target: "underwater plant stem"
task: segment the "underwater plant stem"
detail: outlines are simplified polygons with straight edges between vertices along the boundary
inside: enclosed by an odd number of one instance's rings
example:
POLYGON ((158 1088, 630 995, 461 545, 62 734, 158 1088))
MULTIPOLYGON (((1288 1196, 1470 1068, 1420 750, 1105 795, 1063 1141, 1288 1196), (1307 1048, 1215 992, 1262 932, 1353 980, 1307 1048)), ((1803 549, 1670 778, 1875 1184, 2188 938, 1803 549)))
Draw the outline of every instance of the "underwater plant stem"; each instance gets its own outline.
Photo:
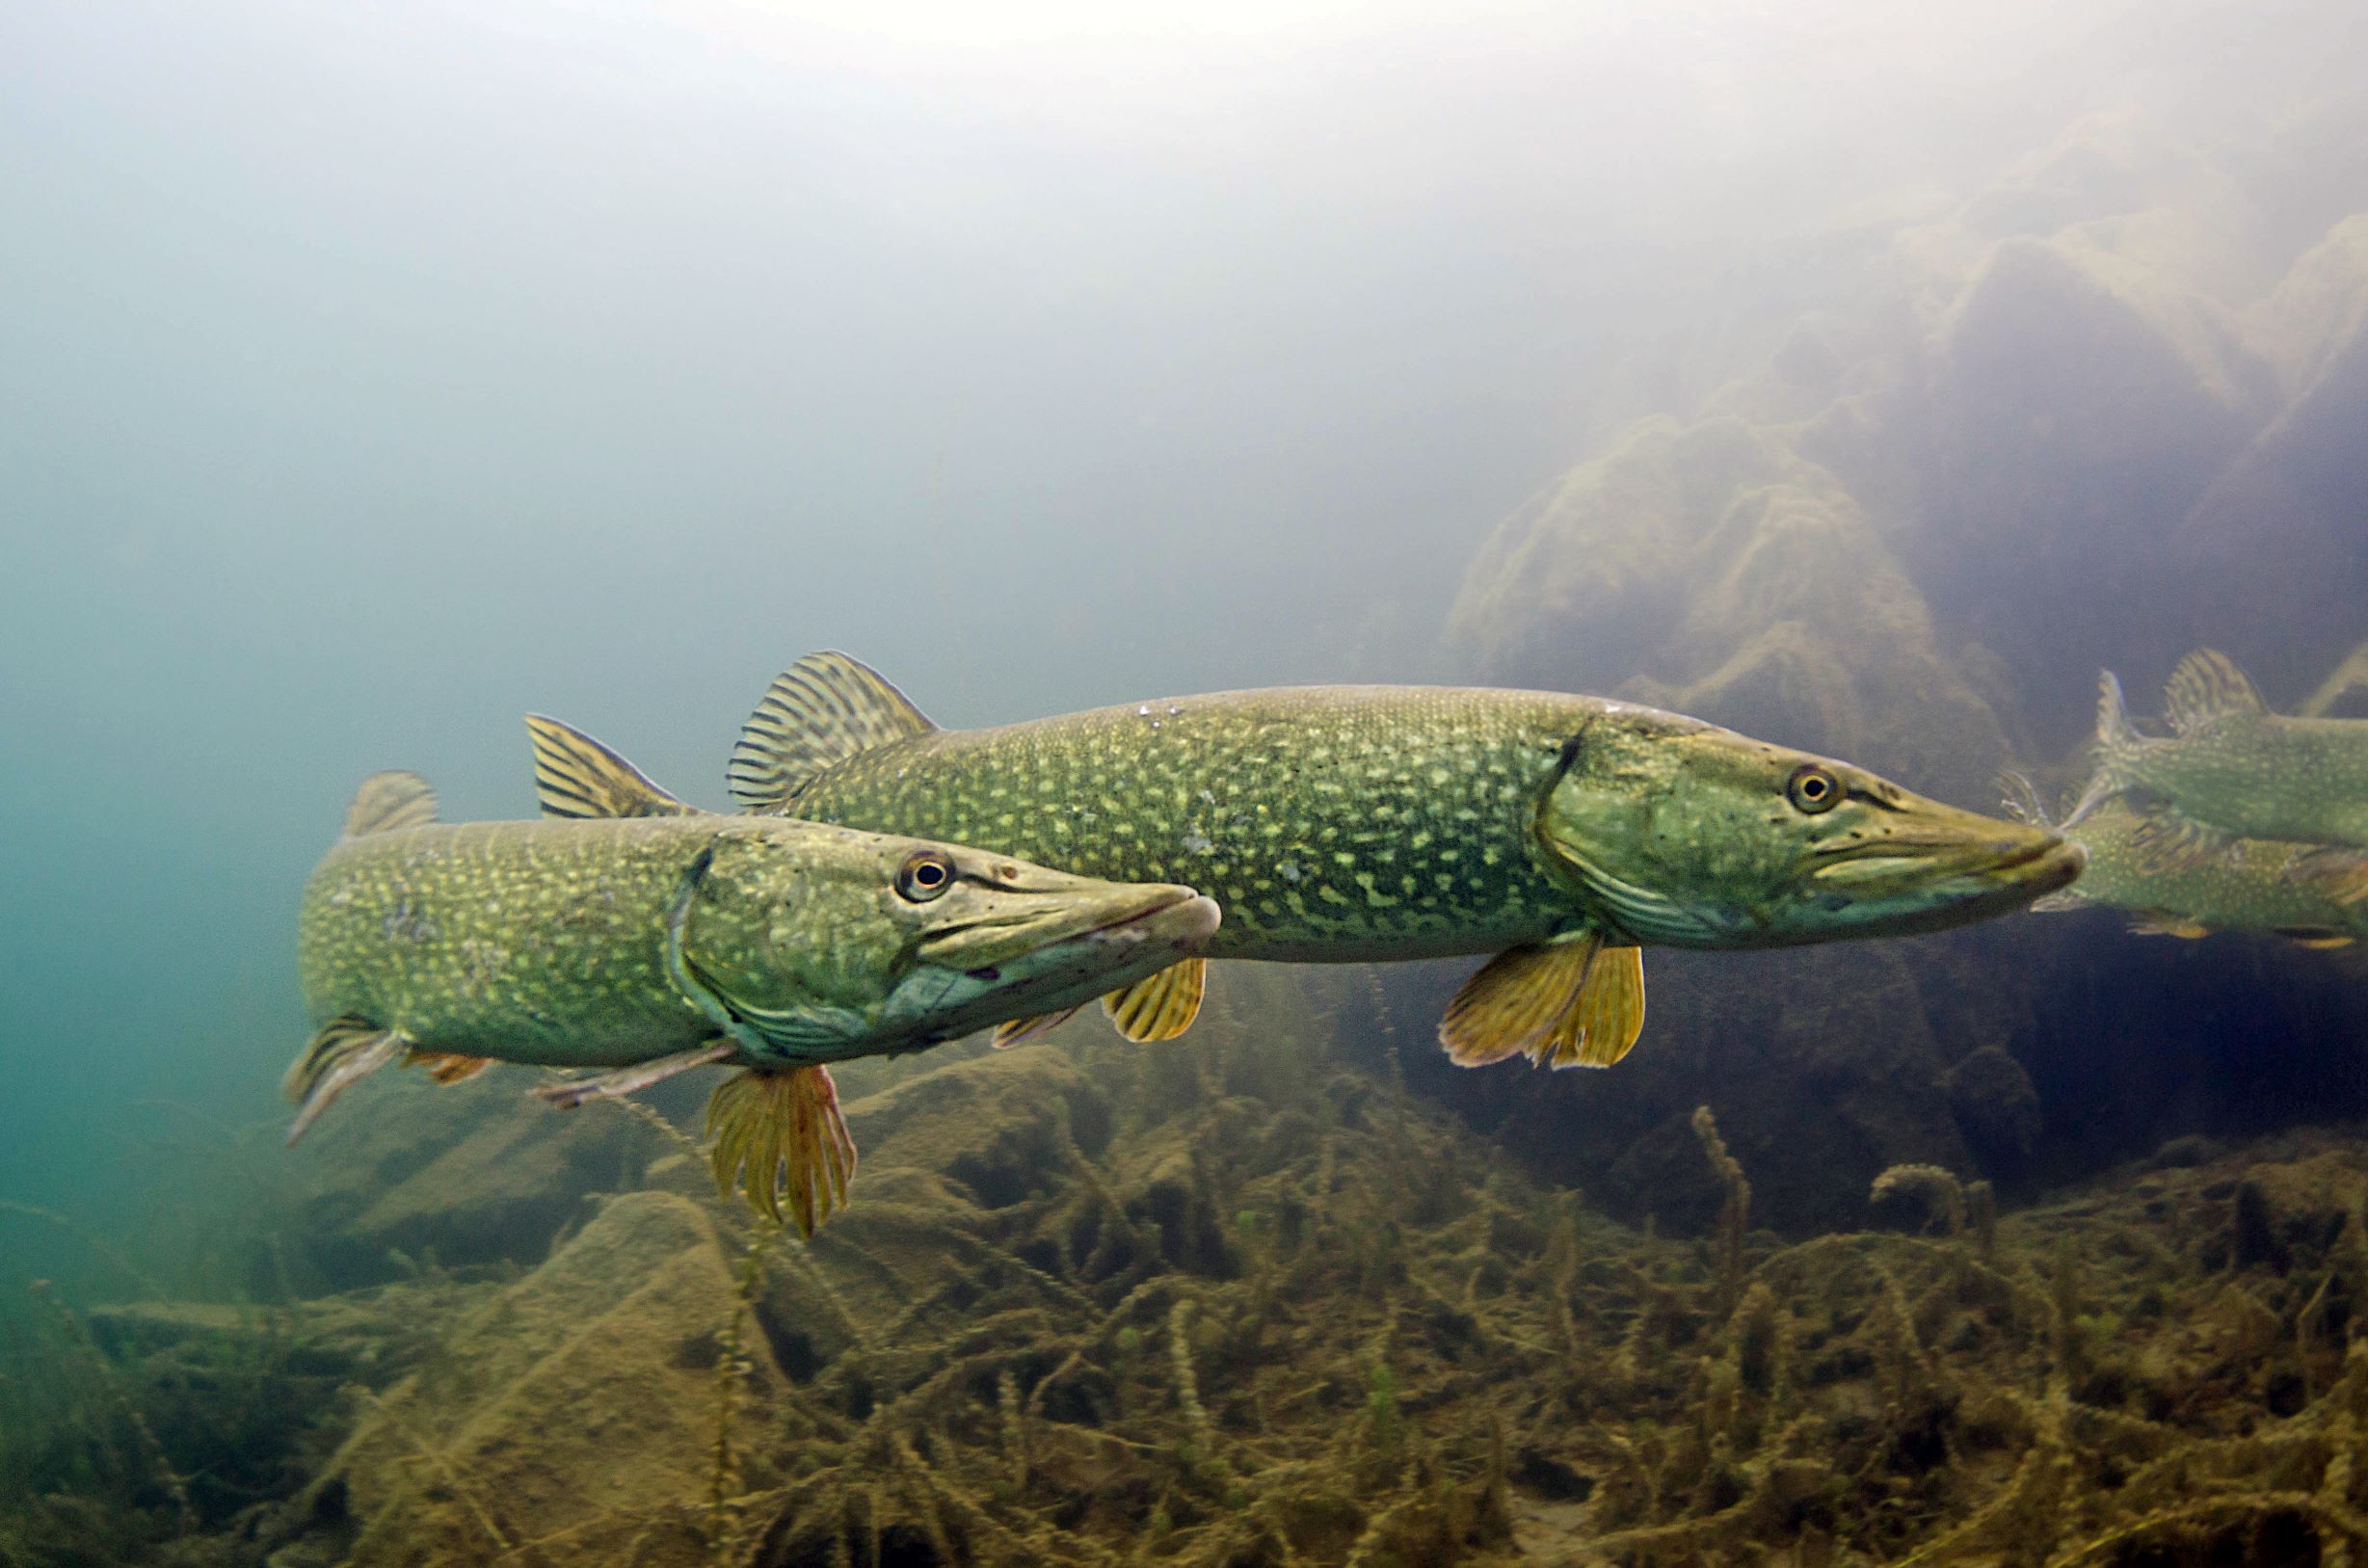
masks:
POLYGON ((31 1285, 31 1293, 50 1306, 69 1342, 99 1370, 105 1388, 135 1435, 156 1481, 173 1503, 178 1535, 189 1535, 197 1528, 197 1516, 184 1480, 172 1464, 159 1439, 133 1400, 119 1370, 48 1280, 37 1280, 31 1285))
POLYGON ((1726 1194, 1716 1221, 1716 1303, 1721 1316, 1732 1313, 1742 1290, 1743 1246, 1749 1219, 1750 1186, 1738 1160, 1731 1154, 1720 1133, 1709 1105, 1696 1107, 1690 1122, 1726 1194))
POLYGON ((748 1242, 734 1280, 734 1304, 725 1331, 716 1365, 717 1403, 707 1506, 710 1561, 720 1561, 734 1518, 739 1468, 732 1441, 732 1429, 741 1395, 754 1368, 746 1346, 747 1326, 753 1315, 753 1303, 767 1254, 787 1234, 783 1229, 759 1230, 748 1242))
POLYGON ((474 1491, 468 1487, 450 1459, 406 1422, 379 1395, 359 1383, 349 1386, 386 1422, 387 1425, 405 1440, 415 1453, 430 1463, 455 1496, 466 1505, 483 1531, 505 1556, 519 1550, 474 1491))
POLYGON ((1180 1299, 1171 1310, 1169 1320, 1170 1353, 1177 1389, 1179 1406, 1197 1436, 1206 1444, 1211 1435, 1209 1416, 1201 1401, 1191 1353, 1188 1331, 1195 1304, 1188 1296, 1180 1299))

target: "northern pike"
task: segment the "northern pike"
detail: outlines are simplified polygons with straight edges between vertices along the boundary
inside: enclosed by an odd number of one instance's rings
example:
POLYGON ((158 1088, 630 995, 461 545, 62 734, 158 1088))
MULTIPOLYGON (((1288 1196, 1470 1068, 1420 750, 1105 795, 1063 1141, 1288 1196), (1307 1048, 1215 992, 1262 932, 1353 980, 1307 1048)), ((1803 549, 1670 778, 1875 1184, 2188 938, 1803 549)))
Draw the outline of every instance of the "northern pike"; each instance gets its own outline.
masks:
MULTIPOLYGON (((2160 817, 2117 798, 2093 804, 2087 819, 2069 831, 2088 852, 2087 865, 2076 885, 2035 901, 2032 909, 2047 913, 2103 906, 2124 911, 2137 933, 2195 939, 2220 931, 2261 931, 2317 949, 2346 946, 2368 933, 2368 902, 2345 903, 2299 868, 2313 853, 2309 846, 2277 840, 2237 839, 2222 853, 2180 864, 2166 864, 2157 849, 2168 829, 2160 817)), ((2007 809, 2036 821, 2044 817, 2028 783, 2014 778, 2007 809)))
POLYGON ((303 992, 319 1030, 288 1072, 284 1088, 302 1107, 288 1134, 293 1143, 343 1088, 383 1065, 410 1059, 450 1082, 494 1060, 604 1072, 537 1091, 560 1105, 630 1091, 697 1065, 739 1066, 709 1101, 710 1159, 721 1189, 741 1182, 753 1206, 779 1221, 783 1197, 805 1234, 842 1203, 856 1158, 826 1063, 917 1050, 1027 1014, 1072 1005, 1171 966, 1216 929, 1217 906, 1184 886, 1130 886, 1050 870, 1000 853, 797 821, 696 812, 598 743, 532 719, 545 820, 439 824, 427 783, 406 772, 367 780, 303 895, 299 946, 303 992))
MULTIPOLYGON (((1208 956, 1321 963, 1494 953, 1450 1004, 1441 1041, 1457 1062, 1475 1066, 1523 1052, 1535 1064, 1608 1066, 1629 1050, 1643 1023, 1642 944, 1745 949, 1937 930, 2009 911, 2072 881, 2083 853, 2052 831, 1943 806, 1860 769, 1649 707, 1589 697, 1491 689, 1342 686, 1248 691, 1159 700, 970 731, 941 730, 879 674, 839 652, 805 657, 775 681, 745 730, 728 770, 733 794, 750 811, 980 843, 1088 876, 1191 883, 1225 911, 1208 956)), ((1104 999, 1131 1039, 1167 1038, 1189 1024, 1203 993, 1204 966, 1200 955, 1104 999)))
POLYGON ((2295 862, 2286 874, 2313 879, 2329 894, 2353 903, 2368 897, 2368 720, 2294 717, 2272 712, 2248 678, 2225 655, 2206 649, 2191 653, 2176 667, 2166 688, 2165 717, 2173 733, 2168 737, 2145 736, 2130 722, 2119 680, 2109 671, 2102 675, 2094 777, 2065 827, 2081 824, 2107 798, 2127 797, 2156 822, 2148 857, 2157 869, 2191 867, 2245 839, 2277 840, 2311 846, 2313 852, 2295 862))

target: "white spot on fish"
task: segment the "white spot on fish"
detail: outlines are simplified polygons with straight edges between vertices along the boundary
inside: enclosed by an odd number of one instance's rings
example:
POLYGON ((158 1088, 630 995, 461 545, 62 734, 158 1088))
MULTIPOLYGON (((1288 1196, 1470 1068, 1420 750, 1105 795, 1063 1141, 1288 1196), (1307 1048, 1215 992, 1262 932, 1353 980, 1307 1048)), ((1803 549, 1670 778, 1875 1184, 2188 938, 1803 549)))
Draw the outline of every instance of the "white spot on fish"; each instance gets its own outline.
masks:
POLYGON ((1276 867, 1277 874, 1287 882, 1294 884, 1298 882, 1303 874, 1295 861, 1286 860, 1279 863, 1276 867))
POLYGON ((1147 704, 1138 707, 1138 716, 1149 717, 1151 712, 1150 708, 1147 704))
POLYGON ((1205 852, 1213 847, 1211 839, 1196 828, 1189 828, 1184 835, 1181 840, 1183 846, 1186 851, 1196 854, 1205 852))

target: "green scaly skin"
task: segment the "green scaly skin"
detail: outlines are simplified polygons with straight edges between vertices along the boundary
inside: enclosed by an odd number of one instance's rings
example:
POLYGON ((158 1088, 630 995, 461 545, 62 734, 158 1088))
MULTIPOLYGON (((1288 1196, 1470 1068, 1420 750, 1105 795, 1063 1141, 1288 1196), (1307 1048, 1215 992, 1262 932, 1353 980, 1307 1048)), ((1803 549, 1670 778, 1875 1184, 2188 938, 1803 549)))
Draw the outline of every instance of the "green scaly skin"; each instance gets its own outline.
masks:
POLYGON ((1466 688, 1319 687, 1214 694, 1130 704, 992 729, 905 735, 770 789, 747 742, 734 761, 734 790, 746 804, 811 819, 981 843, 1091 876, 1186 881, 1217 900, 1225 916, 1209 956, 1290 961, 1360 961, 1485 952, 1597 932, 1618 941, 1709 947, 1766 946, 1940 928, 2009 910, 2071 880, 2081 856, 2051 832, 1939 806, 1861 771, 1636 704, 1557 694, 1466 688), (1788 802, 1788 784, 1801 768, 1823 769, 1837 793, 1815 812, 1788 802))
POLYGON ((2368 720, 2301 719, 2264 713, 2228 716, 2195 735, 2172 738, 2139 737, 2125 742, 2107 761, 2118 788, 2161 799, 2194 822, 2232 837, 2368 848, 2368 720))
POLYGON ((330 850, 305 890, 299 935, 303 991, 317 1023, 344 1017, 398 1032, 422 1050, 572 1068, 625 1067, 732 1038, 738 1065, 776 1069, 917 1048, 1027 1014, 1078 1003, 1172 964, 1214 926, 1214 910, 1184 887, 1122 887, 1022 864, 1009 857, 787 821, 708 815, 427 825, 346 837, 330 850), (896 891, 899 867, 918 852, 945 856, 951 880, 939 895, 918 903, 896 891), (678 961, 668 958, 669 928, 678 934, 678 961))
POLYGON ((2145 845, 2150 817, 2116 801, 2100 807, 2073 832, 2089 856, 2076 890, 2051 902, 2054 907, 2113 906, 2155 924, 2265 932, 2304 940, 2368 936, 2368 901, 2346 904, 2325 892, 2297 869, 2310 847, 2295 843, 2251 839, 2237 840, 2219 853, 2186 864, 2164 864, 2145 845))
MULTIPOLYGON (((2270 710, 2243 673, 2222 653, 2200 649, 2179 662, 2165 688, 2166 718, 2176 733, 2165 739, 2142 734, 2129 722, 2120 681, 2109 671, 2102 676, 2096 747, 2098 772, 2065 822, 2067 827, 2083 822, 2101 802, 2121 794, 2167 825, 2185 828, 2188 855, 2225 839, 2287 840, 2331 849, 2368 849, 2368 721, 2280 715, 2270 710)), ((2314 701, 2332 701, 2352 680, 2348 660, 2314 701)), ((2342 867, 2322 857, 2318 869, 2357 878, 2368 857, 2355 857, 2342 867)))

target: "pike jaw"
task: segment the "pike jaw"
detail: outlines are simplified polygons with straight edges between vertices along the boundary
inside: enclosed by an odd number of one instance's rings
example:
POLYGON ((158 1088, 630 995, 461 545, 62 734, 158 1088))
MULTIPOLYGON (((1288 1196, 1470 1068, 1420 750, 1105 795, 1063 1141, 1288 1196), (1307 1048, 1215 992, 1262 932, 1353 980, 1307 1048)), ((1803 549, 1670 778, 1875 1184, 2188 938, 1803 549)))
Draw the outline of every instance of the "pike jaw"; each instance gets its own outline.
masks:
POLYGON ((916 1049, 1014 1019, 1062 1010, 1131 984, 1198 951, 1219 922, 1216 904, 1183 886, 1115 883, 1056 872, 1014 858, 920 840, 844 833, 817 856, 808 824, 753 818, 735 820, 723 835, 682 921, 682 955, 688 974, 739 1025, 732 1030, 751 1062, 783 1065, 916 1049))
POLYGON ((1550 856, 1575 876, 1593 914, 1634 942, 1701 948, 1768 947, 1934 931, 2006 913, 2071 883, 2085 863, 2084 851, 2043 826, 1993 819, 1920 797, 1861 769, 1648 709, 1623 707, 1588 725, 1567 745, 1565 768, 1542 804, 1538 828, 1550 856))

